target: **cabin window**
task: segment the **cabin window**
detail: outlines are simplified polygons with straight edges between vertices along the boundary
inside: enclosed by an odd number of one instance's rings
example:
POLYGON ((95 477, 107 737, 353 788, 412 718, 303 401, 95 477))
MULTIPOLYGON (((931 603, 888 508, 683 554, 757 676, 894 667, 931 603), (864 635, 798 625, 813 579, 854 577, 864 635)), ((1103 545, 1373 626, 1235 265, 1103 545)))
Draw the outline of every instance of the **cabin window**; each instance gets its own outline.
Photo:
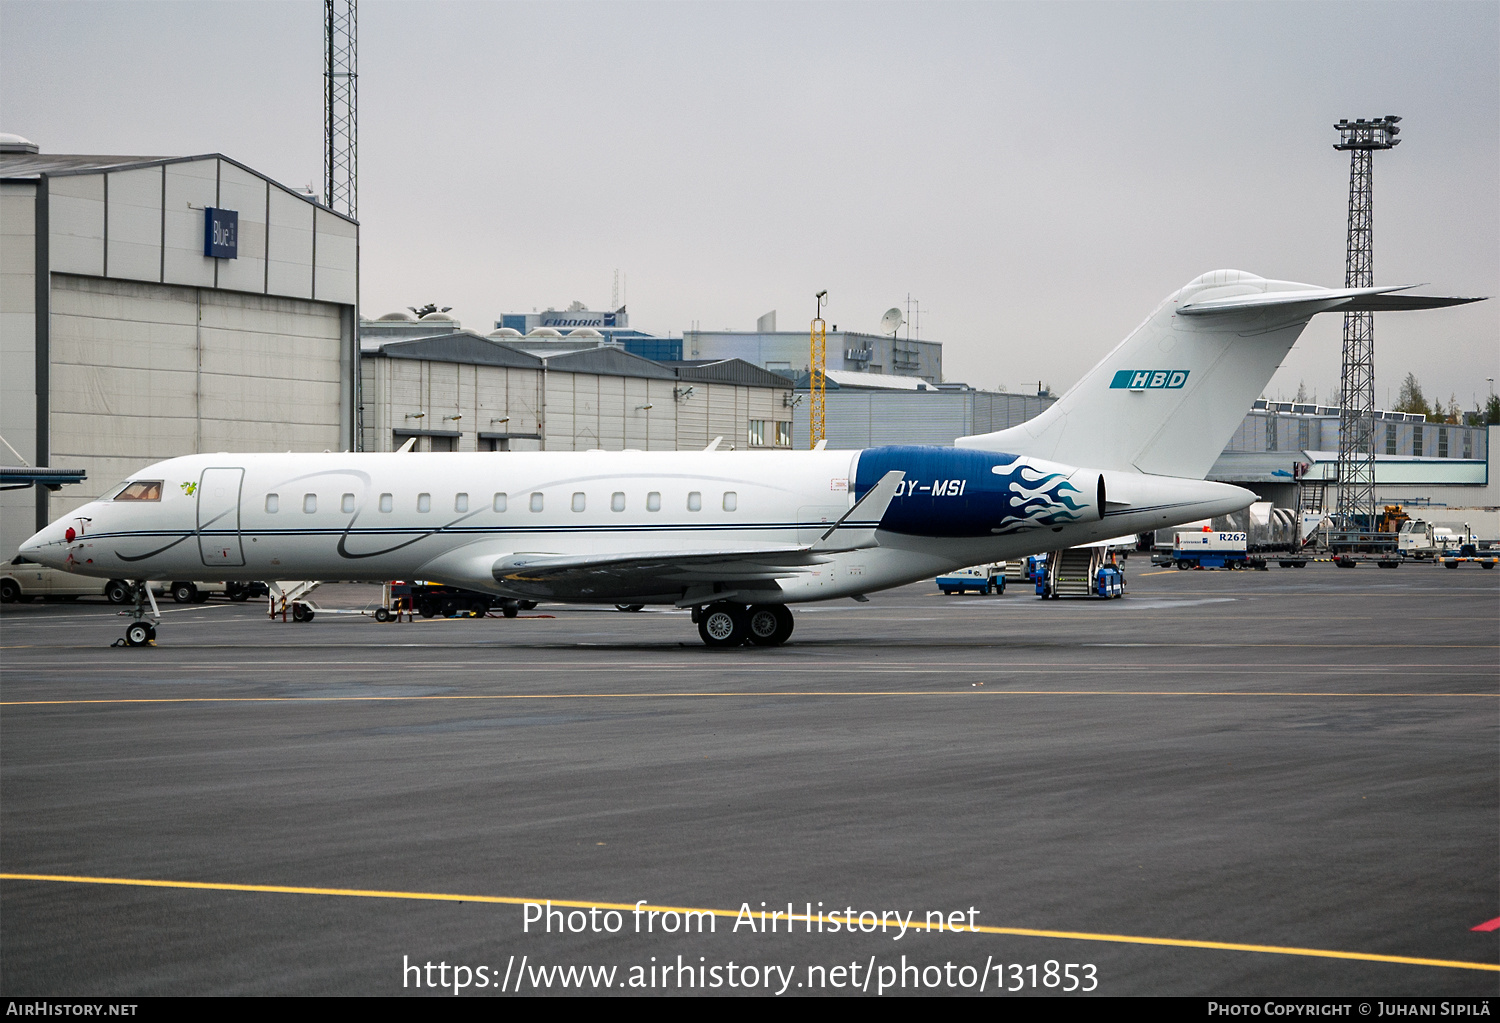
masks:
POLYGON ((467 513, 469 504, 469 498, 467 493, 460 493, 455 496, 455 502, 454 509, 456 513, 467 513))
POLYGON ((649 492, 646 501, 646 508, 648 512, 655 512, 660 511, 661 505, 661 496, 659 492, 649 492))
POLYGON ((304 513, 315 513, 317 509, 317 498, 315 494, 305 494, 303 503, 304 513))
POLYGON ((571 507, 573 512, 577 513, 585 511, 586 505, 586 497, 584 492, 576 492, 572 494, 571 507))
POLYGON ((426 513, 430 511, 431 505, 431 497, 430 493, 420 493, 417 498, 417 511, 420 513, 426 513))
POLYGON ((268 493, 265 498, 265 511, 272 514, 277 513, 279 506, 279 495, 274 493, 268 493))
POLYGON ((507 495, 504 493, 495 493, 492 502, 492 509, 496 512, 505 512, 507 507, 507 495))
POLYGON ((161 499, 163 481, 134 481, 126 485, 113 499, 119 501, 157 501, 161 499))
POLYGON ((722 507, 725 512, 733 512, 737 510, 737 492, 724 492, 722 502, 722 507))
POLYGON ((341 511, 346 514, 352 514, 355 510, 355 496, 351 493, 342 494, 341 503, 341 511))
POLYGON ((389 493, 382 493, 379 498, 379 511, 383 513, 389 513, 393 511, 393 495, 389 493))
POLYGON ((530 510, 535 513, 542 512, 544 507, 544 495, 540 492, 533 492, 530 497, 530 510))
POLYGON ((614 512, 624 512, 626 504, 625 494, 622 492, 614 492, 611 497, 611 510, 614 512))
POLYGON ((775 444, 778 446, 791 446, 792 442, 792 423, 789 421, 778 421, 776 424, 776 435, 775 444))
POLYGON ((696 512, 701 510, 702 503, 701 498, 701 493, 696 491, 688 493, 687 502, 687 509, 691 512, 696 512))

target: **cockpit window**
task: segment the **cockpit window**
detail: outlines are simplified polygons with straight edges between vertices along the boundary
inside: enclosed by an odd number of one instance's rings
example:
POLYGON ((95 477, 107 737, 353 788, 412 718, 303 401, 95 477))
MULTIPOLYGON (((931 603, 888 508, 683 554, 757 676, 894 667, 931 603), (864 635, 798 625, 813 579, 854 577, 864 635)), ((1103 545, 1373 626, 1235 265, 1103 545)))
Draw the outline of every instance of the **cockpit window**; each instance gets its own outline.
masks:
POLYGON ((157 501, 161 499, 163 481, 132 481, 114 496, 113 501, 157 501))

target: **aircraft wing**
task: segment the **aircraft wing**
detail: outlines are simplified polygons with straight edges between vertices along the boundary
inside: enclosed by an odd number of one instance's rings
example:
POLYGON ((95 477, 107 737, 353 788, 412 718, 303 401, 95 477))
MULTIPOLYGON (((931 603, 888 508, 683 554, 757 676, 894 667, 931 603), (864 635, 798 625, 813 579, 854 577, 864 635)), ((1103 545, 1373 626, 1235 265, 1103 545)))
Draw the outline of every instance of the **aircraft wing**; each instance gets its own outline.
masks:
POLYGON ((573 555, 516 553, 498 558, 490 569, 497 586, 515 596, 629 601, 667 595, 682 605, 705 603, 707 598, 728 599, 742 592, 776 592, 776 579, 816 571, 836 552, 876 546, 875 531, 905 473, 890 471, 811 545, 727 549, 625 552, 573 555))
POLYGON ((521 596, 546 598, 566 596, 606 600, 679 594, 704 587, 713 593, 713 587, 775 590, 775 579, 810 571, 831 559, 803 547, 629 553, 573 556, 517 554, 498 559, 492 568, 495 581, 503 590, 521 596))

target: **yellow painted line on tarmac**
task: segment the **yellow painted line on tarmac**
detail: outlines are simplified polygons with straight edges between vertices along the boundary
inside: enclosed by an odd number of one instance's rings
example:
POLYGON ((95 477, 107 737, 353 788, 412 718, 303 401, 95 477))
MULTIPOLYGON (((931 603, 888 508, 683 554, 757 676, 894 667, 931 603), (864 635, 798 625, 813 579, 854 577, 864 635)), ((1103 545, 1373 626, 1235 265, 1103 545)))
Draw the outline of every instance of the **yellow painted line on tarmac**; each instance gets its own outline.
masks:
POLYGON ((1136 577, 1143 577, 1170 574, 1181 570, 1163 570, 1161 571, 1143 573, 1136 573, 1136 577))
POLYGON ((1068 696, 1160 697, 1337 698, 1447 698, 1498 699, 1500 693, 1467 693, 1459 692, 1417 693, 1193 691, 1076 690, 1025 691, 974 687, 956 690, 890 691, 745 691, 711 692, 683 691, 653 692, 489 694, 309 696, 115 698, 0 701, 0 706, 127 704, 394 702, 657 699, 680 698, 735 698, 802 697, 808 698, 1068 696))
MULTIPOLYGON (((0 873, 0 880, 27 881, 237 892, 497 904, 507 905, 548 904, 555 908, 613 910, 623 912, 690 913, 729 919, 741 918, 738 910, 659 905, 645 902, 635 904, 447 893, 178 881, 65 875, 0 873)), ((1499 964, 1311 948, 1042 929, 978 925, 958 928, 959 932, 1245 952, 1339 959, 1500 972, 1499 964)), ((848 926, 839 915, 792 915, 789 921, 807 924, 848 926)), ((945 925, 911 922, 909 929, 936 931, 949 930, 945 925)))

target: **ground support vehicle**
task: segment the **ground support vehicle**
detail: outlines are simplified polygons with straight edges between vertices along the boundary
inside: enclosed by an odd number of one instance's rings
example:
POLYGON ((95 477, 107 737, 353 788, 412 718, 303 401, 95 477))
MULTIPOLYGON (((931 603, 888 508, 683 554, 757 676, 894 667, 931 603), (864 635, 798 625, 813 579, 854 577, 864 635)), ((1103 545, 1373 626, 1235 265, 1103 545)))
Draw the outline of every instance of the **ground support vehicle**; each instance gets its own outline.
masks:
POLYGON ((992 593, 1003 594, 1005 590, 1007 565, 1006 561, 962 568, 938 577, 936 583, 945 595, 962 594, 967 590, 972 589, 984 595, 992 593))
POLYGON ((404 613, 419 615, 424 618, 469 616, 482 617, 497 609, 505 617, 516 617, 520 610, 529 610, 536 607, 535 601, 513 599, 447 585, 422 581, 393 581, 387 584, 384 605, 375 611, 374 617, 381 622, 397 619, 404 613))
POLYGON ((243 602, 253 597, 257 598, 267 596, 270 589, 265 582, 255 581, 246 582, 240 581, 218 582, 192 581, 173 581, 165 587, 176 603, 202 603, 215 596, 220 596, 235 602, 243 602))
POLYGON ((1451 528, 1436 526, 1422 519, 1409 519, 1401 523, 1398 534, 1398 549, 1405 558, 1433 561, 1447 548, 1455 545, 1460 539, 1451 528))
POLYGON ((28 602, 34 599, 75 600, 82 596, 105 596, 112 604, 124 604, 131 600, 133 584, 125 580, 114 579, 106 580, 79 575, 42 565, 19 555, 0 568, 0 603, 28 602))
POLYGON ((1124 596, 1125 579, 1122 570, 1105 546, 1086 546, 1064 550, 1047 559, 1045 567, 1038 572, 1035 579, 1035 593, 1044 599, 1075 596, 1115 599, 1124 596))
POLYGON ((1179 532, 1174 536, 1173 562, 1178 569, 1205 568, 1222 568, 1227 569, 1257 567, 1265 567, 1264 559, 1257 559, 1258 564, 1253 564, 1248 555, 1246 533, 1240 532, 1203 530, 1194 532, 1179 532))
POLYGON ((1481 549, 1477 544, 1465 543, 1454 549, 1445 550, 1439 560, 1445 568, 1456 569, 1462 564, 1476 563, 1485 569, 1493 569, 1500 560, 1500 554, 1492 549, 1481 549))
POLYGON ((1342 568, 1352 568, 1363 562, 1373 562, 1382 568, 1399 568, 1402 562, 1402 556, 1399 548, 1398 533, 1381 531, 1343 530, 1330 530, 1324 534, 1323 547, 1336 565, 1342 568))
POLYGON ((1047 552, 1028 556, 1021 561, 1021 575, 1027 582, 1034 583, 1044 573, 1048 557, 1047 552))

